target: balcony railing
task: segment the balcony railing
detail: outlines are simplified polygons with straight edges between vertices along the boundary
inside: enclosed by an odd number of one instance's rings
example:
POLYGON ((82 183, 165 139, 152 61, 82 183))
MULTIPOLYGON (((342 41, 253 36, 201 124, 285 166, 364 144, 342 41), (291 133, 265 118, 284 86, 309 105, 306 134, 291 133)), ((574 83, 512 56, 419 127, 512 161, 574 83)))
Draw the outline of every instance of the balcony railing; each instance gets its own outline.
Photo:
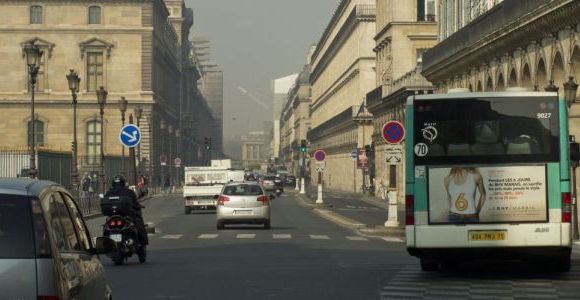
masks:
POLYGON ((406 73, 402 76, 394 80, 392 85, 386 87, 386 95, 383 94, 383 97, 389 95, 402 88, 425 87, 433 87, 432 83, 430 82, 421 75, 421 69, 420 65, 414 69, 406 73))

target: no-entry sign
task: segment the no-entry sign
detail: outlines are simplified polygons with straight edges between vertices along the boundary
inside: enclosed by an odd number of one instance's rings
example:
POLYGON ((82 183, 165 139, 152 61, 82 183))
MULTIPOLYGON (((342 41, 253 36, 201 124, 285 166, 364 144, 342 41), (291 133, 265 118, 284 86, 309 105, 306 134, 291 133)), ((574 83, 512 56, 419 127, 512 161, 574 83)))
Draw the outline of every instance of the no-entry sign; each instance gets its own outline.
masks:
POLYGON ((325 160, 326 154, 323 150, 319 149, 314 152, 314 159, 319 162, 323 162, 325 160))
POLYGON ((397 121, 389 121, 383 126, 382 131, 382 136, 385 141, 389 144, 397 144, 401 142, 404 138, 405 136, 405 130, 403 124, 397 121))

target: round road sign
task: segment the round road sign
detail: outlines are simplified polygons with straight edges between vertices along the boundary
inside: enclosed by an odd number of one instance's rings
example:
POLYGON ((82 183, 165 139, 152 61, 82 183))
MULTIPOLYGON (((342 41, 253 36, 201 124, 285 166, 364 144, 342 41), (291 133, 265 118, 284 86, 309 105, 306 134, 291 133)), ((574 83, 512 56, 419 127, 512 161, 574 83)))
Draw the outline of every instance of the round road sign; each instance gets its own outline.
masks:
POLYGON ((167 162, 167 158, 168 159, 166 155, 165 154, 161 154, 159 160, 160 158, 160 164, 163 166, 165 166, 167 162))
POLYGON ((178 157, 174 159, 174 165, 179 166, 180 166, 182 162, 181 158, 178 157))
POLYGON ((325 160, 326 154, 324 151, 319 149, 314 152, 314 159, 317 161, 321 162, 325 160))
POLYGON ((404 138, 405 136, 405 131, 404 127, 400 122, 396 121, 389 121, 383 126, 382 131, 382 136, 385 141, 390 144, 397 144, 401 142, 404 138))

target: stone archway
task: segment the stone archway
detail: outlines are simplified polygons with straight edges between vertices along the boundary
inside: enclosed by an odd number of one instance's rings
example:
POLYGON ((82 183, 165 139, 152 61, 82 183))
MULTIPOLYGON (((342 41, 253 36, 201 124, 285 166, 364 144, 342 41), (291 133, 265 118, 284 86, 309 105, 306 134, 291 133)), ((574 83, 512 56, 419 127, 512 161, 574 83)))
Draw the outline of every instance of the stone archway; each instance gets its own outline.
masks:
POLYGON ((483 92, 482 82, 479 80, 478 79, 477 86, 477 92, 483 92))
POLYGON ((502 73, 501 72, 498 76, 498 81, 496 85, 496 91, 505 91, 505 82, 504 77, 502 73))
POLYGON ((488 76, 486 84, 485 92, 486 90, 486 92, 493 91, 493 81, 491 77, 492 76, 488 76))
POLYGON ((538 62, 536 77, 536 86, 537 84, 539 90, 543 91, 544 87, 547 86, 548 82, 547 76, 545 63, 542 57, 538 62))
POLYGON ((511 72, 510 73, 508 83, 508 87, 514 87, 518 86, 517 77, 515 69, 512 68, 511 72))
POLYGON ((564 68, 564 62, 562 56, 558 51, 554 57, 554 60, 552 66, 552 80, 554 80, 554 84, 559 87, 560 87, 560 90, 563 90, 563 83, 567 80, 564 68))
POLYGON ((529 64, 526 63, 523 68, 521 84, 524 88, 525 87, 533 88, 533 86, 529 64))

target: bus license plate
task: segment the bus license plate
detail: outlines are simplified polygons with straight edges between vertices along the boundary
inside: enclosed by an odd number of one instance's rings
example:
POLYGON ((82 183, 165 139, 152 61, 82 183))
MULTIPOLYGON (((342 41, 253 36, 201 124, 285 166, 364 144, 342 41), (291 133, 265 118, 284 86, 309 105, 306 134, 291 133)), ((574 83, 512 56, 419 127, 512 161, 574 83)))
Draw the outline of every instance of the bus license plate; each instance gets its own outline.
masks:
POLYGON ((469 241, 503 241, 507 239, 507 231, 469 231, 469 241))

